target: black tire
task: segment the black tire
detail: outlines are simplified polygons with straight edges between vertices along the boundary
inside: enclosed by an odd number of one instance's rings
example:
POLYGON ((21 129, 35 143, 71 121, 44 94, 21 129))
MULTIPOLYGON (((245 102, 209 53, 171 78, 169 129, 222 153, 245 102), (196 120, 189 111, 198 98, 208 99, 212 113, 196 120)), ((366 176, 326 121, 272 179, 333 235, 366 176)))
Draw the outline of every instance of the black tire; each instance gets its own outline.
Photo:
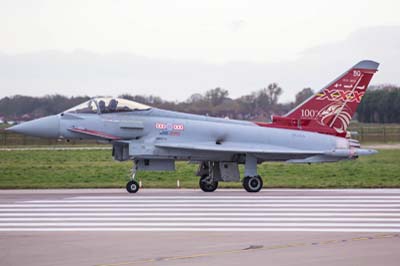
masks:
POLYGON ((242 184, 245 190, 248 191, 249 191, 249 189, 247 185, 248 185, 248 179, 251 178, 247 176, 245 177, 244 178, 242 182, 242 184))
POLYGON ((136 193, 139 189, 139 184, 134 180, 132 180, 128 182, 126 186, 127 191, 130 193, 136 193))
POLYGON ((251 177, 245 177, 243 181, 243 186, 246 191, 251 193, 258 192, 262 189, 263 185, 263 182, 261 177, 259 176, 255 176, 251 177))
POLYGON ((203 175, 200 179, 199 184, 200 188, 205 192, 213 192, 217 189, 218 185, 218 181, 214 181, 207 175, 203 175))

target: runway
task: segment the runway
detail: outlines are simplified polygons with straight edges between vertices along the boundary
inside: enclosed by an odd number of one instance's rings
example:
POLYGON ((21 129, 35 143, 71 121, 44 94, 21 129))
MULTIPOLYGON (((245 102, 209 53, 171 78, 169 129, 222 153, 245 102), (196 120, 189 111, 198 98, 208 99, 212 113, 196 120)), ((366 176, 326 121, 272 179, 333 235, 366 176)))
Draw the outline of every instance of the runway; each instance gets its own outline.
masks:
POLYGON ((276 265, 337 265, 374 264, 397 265, 399 259, 400 237, 400 190, 264 190, 260 193, 251 194, 238 190, 220 190, 214 193, 204 193, 197 190, 143 190, 134 196, 121 190, 0 191, 0 250, 5 251, 0 259, 7 265, 146 265, 184 265, 240 265, 250 263, 257 265, 265 265, 265 261, 274 261, 276 265))

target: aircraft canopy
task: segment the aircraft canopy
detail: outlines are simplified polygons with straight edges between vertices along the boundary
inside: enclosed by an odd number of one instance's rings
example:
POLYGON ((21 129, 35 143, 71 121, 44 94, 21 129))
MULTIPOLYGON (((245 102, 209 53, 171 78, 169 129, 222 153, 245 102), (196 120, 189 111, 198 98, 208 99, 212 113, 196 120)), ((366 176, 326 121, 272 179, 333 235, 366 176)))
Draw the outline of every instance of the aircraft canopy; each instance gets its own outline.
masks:
POLYGON ((104 97, 100 97, 98 98, 94 98, 79 105, 67 110, 66 113, 109 113, 126 112, 130 112, 140 110, 147 110, 152 107, 137 102, 124 99, 120 98, 104 97))

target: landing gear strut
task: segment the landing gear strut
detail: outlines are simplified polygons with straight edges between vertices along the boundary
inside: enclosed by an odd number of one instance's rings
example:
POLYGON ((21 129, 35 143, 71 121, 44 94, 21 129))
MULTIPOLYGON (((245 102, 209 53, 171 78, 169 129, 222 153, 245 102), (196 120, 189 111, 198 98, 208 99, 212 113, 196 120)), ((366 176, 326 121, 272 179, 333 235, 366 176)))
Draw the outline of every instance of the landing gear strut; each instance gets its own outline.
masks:
POLYGON ((199 183, 200 188, 205 192, 212 192, 216 190, 218 186, 218 181, 215 181, 211 176, 207 175, 202 175, 204 176, 201 176, 199 183))
POLYGON ((138 183, 135 179, 135 177, 137 169, 135 163, 132 168, 132 172, 131 181, 130 181, 126 184, 126 188, 129 193, 134 193, 138 192, 138 191, 140 187, 138 183))

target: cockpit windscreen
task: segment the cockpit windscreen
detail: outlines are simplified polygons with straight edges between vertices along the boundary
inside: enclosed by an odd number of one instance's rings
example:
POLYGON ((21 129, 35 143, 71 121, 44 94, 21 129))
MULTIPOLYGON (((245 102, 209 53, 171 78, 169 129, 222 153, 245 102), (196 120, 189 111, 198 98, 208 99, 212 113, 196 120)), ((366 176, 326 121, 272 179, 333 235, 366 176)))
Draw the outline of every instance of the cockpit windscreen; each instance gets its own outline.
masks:
POLYGON ((128 100, 119 98, 104 97, 100 98, 95 98, 81 104, 70 109, 64 112, 69 113, 102 113, 102 114, 106 113, 129 112, 141 110, 147 110, 151 108, 151 107, 143 104, 128 100))

